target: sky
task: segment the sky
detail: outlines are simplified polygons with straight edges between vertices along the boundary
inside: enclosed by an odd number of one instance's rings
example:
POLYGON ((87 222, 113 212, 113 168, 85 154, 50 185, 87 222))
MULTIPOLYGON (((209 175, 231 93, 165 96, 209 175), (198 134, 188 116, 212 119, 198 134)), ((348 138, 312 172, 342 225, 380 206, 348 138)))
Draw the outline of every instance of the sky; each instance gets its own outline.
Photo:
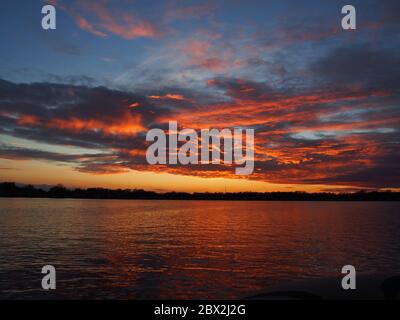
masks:
POLYGON ((0 4, 0 40, 1 44, 0 77, 0 180, 39 185, 61 184, 70 187, 140 188, 159 191, 343 191, 389 189, 400 189, 400 2, 396 0, 370 1, 350 1, 357 12, 357 30, 341 29, 341 9, 348 1, 222 1, 127 1, 83 1, 63 0, 41 1, 3 0, 0 4), (147 147, 146 134, 152 128, 167 128, 168 121, 177 121, 180 128, 206 129, 211 128, 251 128, 255 130, 255 167, 252 175, 238 176, 231 165, 148 165, 145 156, 147 147), (50 3, 56 7, 57 30, 43 30, 41 7, 50 3))

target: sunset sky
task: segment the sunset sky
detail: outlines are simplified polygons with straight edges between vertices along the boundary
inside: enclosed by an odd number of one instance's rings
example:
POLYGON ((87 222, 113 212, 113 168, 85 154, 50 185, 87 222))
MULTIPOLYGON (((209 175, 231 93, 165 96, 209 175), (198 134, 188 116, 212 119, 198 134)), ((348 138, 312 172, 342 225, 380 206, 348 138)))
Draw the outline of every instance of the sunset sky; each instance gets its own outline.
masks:
POLYGON ((140 188, 159 191, 346 191, 360 189, 400 189, 400 0, 350 1, 357 9, 357 30, 346 31, 341 28, 341 9, 348 1, 133 1, 72 1, 64 0, 42 1, 2 0, 0 4, 1 29, 0 96, 0 180, 39 185, 63 184, 70 187, 140 188), (152 128, 167 128, 169 121, 177 121, 181 128, 253 128, 255 132, 255 169, 253 175, 241 177, 234 174, 234 167, 226 165, 149 165, 146 161, 146 132, 152 128), (57 30, 41 29, 41 7, 48 3, 55 5, 57 12, 57 30))

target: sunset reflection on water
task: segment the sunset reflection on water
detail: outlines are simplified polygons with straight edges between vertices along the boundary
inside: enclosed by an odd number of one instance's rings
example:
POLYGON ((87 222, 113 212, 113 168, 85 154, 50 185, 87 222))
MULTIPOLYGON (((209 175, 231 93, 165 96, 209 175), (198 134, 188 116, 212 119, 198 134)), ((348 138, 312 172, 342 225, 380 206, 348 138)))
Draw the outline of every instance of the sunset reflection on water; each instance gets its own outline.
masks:
POLYGON ((13 199, 0 199, 0 298, 85 298, 160 299, 189 298, 214 299, 239 298, 261 292, 272 285, 295 280, 339 275, 342 265, 353 264, 361 274, 400 270, 400 245, 398 233, 400 220, 398 203, 356 202, 266 202, 99 200, 13 199), (41 266, 51 264, 57 268, 57 290, 49 293, 41 291, 41 266))

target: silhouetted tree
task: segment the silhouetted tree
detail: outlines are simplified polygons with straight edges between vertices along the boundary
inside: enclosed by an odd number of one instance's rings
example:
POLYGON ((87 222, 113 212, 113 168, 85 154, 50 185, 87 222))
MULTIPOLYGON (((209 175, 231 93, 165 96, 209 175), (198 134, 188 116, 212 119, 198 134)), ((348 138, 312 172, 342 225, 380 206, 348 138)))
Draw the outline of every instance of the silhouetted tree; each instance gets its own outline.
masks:
POLYGON ((74 189, 70 190, 60 184, 50 188, 47 192, 30 185, 18 187, 14 182, 5 182, 0 184, 0 197, 39 197, 62 198, 77 198, 100 199, 156 199, 179 200, 236 200, 249 201, 253 200, 266 201, 400 201, 400 192, 386 191, 383 192, 373 191, 372 192, 363 190, 355 193, 343 193, 339 194, 333 193, 279 192, 270 192, 266 193, 252 192, 224 193, 194 193, 176 192, 158 193, 151 191, 147 191, 140 189, 117 189, 115 190, 103 188, 74 189))

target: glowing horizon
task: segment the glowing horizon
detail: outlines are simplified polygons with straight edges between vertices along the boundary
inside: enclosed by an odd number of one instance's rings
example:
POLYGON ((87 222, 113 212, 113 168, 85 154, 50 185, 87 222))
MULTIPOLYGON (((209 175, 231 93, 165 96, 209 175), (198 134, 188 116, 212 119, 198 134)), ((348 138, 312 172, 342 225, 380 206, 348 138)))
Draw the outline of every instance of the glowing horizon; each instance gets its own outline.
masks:
POLYGON ((298 5, 292 1, 254 1, 249 5, 234 3, 193 1, 179 2, 156 1, 151 13, 144 3, 117 1, 78 2, 80 1, 50 1, 57 9, 57 30, 42 30, 31 12, 40 12, 42 1, 26 3, 8 2, 2 16, 4 23, 0 41, 8 47, 0 64, 0 180, 39 185, 62 184, 69 187, 137 188, 158 191, 218 192, 259 191, 296 191, 399 190, 400 75, 399 22, 392 13, 399 9, 398 2, 387 1, 371 9, 371 3, 353 1, 363 15, 354 31, 343 31, 340 26, 340 7, 332 3, 320 4, 316 13, 312 0, 298 5), (231 165, 149 165, 146 161, 146 132, 154 128, 166 128, 169 121, 177 121, 180 128, 206 129, 243 127, 255 130, 255 172, 247 177, 235 176, 231 165), (5 12, 18 12, 9 16, 5 12))

